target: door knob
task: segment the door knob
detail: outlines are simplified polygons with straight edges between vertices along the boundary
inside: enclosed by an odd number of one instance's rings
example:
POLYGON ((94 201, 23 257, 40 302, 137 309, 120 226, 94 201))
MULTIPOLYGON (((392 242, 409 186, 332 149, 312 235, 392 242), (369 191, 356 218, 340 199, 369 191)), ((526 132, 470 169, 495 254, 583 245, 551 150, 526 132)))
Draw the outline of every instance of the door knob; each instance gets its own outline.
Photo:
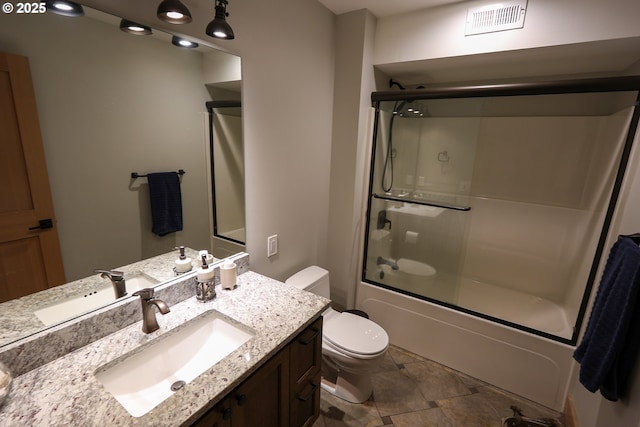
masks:
POLYGON ((34 227, 30 227, 29 230, 48 229, 53 228, 53 223, 51 217, 47 219, 39 220, 39 225, 34 227))

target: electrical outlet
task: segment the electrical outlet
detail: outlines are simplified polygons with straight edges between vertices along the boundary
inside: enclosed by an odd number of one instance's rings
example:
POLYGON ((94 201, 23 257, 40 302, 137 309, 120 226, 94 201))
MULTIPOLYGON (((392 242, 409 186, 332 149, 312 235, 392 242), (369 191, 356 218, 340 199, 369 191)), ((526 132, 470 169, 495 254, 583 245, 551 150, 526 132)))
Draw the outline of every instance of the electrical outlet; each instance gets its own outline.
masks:
POLYGON ((273 235, 268 237, 268 241, 267 256, 270 257, 276 255, 278 252, 278 235, 273 235))

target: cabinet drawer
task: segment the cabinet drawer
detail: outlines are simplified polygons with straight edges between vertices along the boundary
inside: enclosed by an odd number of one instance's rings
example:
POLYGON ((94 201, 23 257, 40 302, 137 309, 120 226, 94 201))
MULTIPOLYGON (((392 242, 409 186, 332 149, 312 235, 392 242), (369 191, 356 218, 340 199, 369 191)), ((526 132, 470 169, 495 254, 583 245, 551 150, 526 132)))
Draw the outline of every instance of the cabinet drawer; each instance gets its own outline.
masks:
POLYGON ((321 364, 322 336, 322 317, 320 317, 296 337, 296 339, 291 343, 290 376, 293 390, 298 390, 300 385, 308 378, 315 377, 316 372, 320 372, 321 364))
POLYGON ((312 425, 319 415, 320 401, 320 388, 321 375, 318 370, 315 376, 308 379, 302 383, 292 397, 291 408, 291 425, 295 427, 307 427, 312 425))

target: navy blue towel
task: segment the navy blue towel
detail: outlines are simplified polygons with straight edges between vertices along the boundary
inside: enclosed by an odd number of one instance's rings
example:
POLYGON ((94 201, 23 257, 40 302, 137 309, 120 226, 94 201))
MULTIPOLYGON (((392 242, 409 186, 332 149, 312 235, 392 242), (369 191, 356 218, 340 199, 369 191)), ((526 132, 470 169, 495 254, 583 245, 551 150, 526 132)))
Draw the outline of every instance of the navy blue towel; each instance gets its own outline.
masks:
POLYGON ((580 364, 579 380, 586 389, 593 392, 599 389, 604 398, 616 402, 626 390, 628 380, 631 375, 637 354, 640 337, 640 307, 636 307, 638 298, 638 289, 640 285, 640 248, 632 239, 621 236, 611 249, 585 333, 581 342, 574 352, 574 357, 580 364))
POLYGON ((150 196, 152 220, 152 232, 160 236, 182 230, 183 226, 181 193, 179 175, 175 172, 164 172, 160 173, 151 173, 147 175, 150 196))

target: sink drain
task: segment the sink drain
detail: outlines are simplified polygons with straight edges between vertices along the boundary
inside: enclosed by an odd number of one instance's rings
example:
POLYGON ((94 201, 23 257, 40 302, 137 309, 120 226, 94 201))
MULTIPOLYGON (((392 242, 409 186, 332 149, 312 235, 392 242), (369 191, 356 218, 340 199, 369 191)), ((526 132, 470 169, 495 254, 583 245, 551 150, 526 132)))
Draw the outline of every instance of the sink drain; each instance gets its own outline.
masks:
POLYGON ((175 382, 170 386, 171 390, 175 392, 176 391, 180 390, 186 383, 185 381, 180 380, 175 382))

